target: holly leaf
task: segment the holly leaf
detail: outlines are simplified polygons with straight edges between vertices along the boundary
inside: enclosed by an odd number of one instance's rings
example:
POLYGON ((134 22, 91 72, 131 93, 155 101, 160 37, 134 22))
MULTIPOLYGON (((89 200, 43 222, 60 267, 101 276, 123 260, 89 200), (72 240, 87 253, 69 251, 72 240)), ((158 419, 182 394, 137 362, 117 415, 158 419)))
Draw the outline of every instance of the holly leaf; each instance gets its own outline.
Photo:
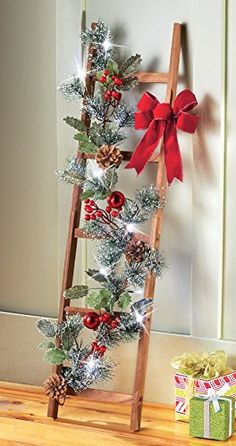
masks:
POLYGON ((119 70, 117 62, 113 61, 115 60, 110 59, 107 63, 106 68, 107 69, 113 74, 118 74, 119 70))
POLYGON ((44 355, 44 361, 45 361, 50 364, 58 365, 63 364, 63 363, 66 358, 66 353, 62 350, 57 348, 53 348, 48 350, 47 350, 44 355))
POLYGON ((95 280, 100 283, 103 283, 108 281, 106 276, 100 273, 99 270, 93 269, 88 269, 86 272, 87 275, 95 280))
POLYGON ((123 83, 120 87, 119 85, 119 90, 126 91, 130 90, 138 84, 138 79, 134 76, 130 76, 128 77, 123 79, 123 83))
POLYGON ((68 116, 63 119, 66 123, 67 124, 80 132, 82 132, 86 131, 86 127, 82 121, 78 119, 73 117, 68 116))
POLYGON ((100 79, 104 74, 104 70, 98 70, 96 73, 97 79, 100 79))
POLYGON ((124 292, 119 298, 117 304, 118 302, 118 306, 123 310, 125 310, 129 305, 132 299, 129 293, 128 292, 124 292))
POLYGON ((38 346, 39 349, 50 349, 55 347, 55 345, 53 341, 45 341, 41 342, 38 346))
POLYGON ((74 340, 71 334, 68 331, 64 333, 63 334, 61 338, 62 346, 65 351, 69 351, 73 345, 74 344, 74 340))
POLYGON ((130 57, 124 61, 120 67, 120 73, 121 73, 123 77, 128 75, 137 71, 142 60, 140 55, 138 54, 135 55, 130 57))
POLYGON ((111 301, 113 296, 112 295, 111 291, 105 289, 102 289, 98 292, 94 292, 87 296, 86 301, 87 306, 94 309, 98 310, 102 308, 110 308, 111 301))
POLYGON ((56 335, 56 324, 48 319, 39 319, 36 324, 38 329, 42 335, 48 338, 54 338, 56 335))
POLYGON ((87 285, 77 285, 68 289, 64 292, 64 296, 65 298, 73 300, 74 299, 79 299, 85 297, 88 293, 89 289, 87 285))
POLYGON ((103 181, 105 185, 106 188, 109 189, 109 194, 111 188, 114 187, 118 180, 118 176, 116 167, 111 167, 106 170, 104 175, 103 176, 103 181))
POLYGON ((79 132, 74 135, 74 139, 78 141, 79 141, 79 146, 80 152, 85 153, 96 153, 97 151, 97 146, 94 144, 92 142, 86 134, 82 132, 79 132))

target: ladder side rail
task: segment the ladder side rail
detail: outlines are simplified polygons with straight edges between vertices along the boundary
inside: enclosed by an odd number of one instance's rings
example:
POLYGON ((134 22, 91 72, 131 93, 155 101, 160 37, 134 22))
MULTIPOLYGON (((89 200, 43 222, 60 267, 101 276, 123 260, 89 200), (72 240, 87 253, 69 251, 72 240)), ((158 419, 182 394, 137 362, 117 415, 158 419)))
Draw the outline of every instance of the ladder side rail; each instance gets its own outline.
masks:
MULTIPOLYGON (((141 417, 146 373, 147 367, 149 340, 151 325, 151 313, 145 320, 145 328, 142 332, 139 340, 136 367, 133 395, 133 401, 131 411, 131 430, 136 431, 140 430, 141 417)), ((168 80, 166 94, 166 102, 172 103, 175 97, 178 79, 178 75, 181 43, 181 25, 175 22, 173 30, 171 50, 168 80)), ((162 223, 164 211, 160 209, 153 218, 152 223, 150 241, 151 248, 158 249, 160 245, 160 239, 162 223)), ((159 162, 157 168, 156 187, 160 192, 165 194, 167 187, 165 168, 163 145, 161 146, 159 162)), ((144 297, 153 299, 154 297, 155 286, 156 280, 154 275, 149 274, 145 282, 144 297)))

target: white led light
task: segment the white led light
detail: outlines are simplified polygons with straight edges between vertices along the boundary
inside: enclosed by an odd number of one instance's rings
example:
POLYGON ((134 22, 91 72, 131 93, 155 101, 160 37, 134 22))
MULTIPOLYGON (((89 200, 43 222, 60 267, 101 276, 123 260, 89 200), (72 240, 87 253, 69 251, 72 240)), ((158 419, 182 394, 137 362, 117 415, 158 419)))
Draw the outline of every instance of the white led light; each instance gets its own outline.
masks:
POLYGON ((101 170, 97 170, 99 169, 93 171, 93 176, 97 178, 101 178, 103 175, 103 171, 101 170))
POLYGON ((87 361, 86 366, 91 372, 94 368, 96 363, 95 359, 91 358, 87 361))
POLYGON ((126 226, 127 231, 131 233, 132 232, 134 232, 135 228, 133 224, 132 223, 128 223, 126 226))
POLYGON ((102 275, 107 276, 108 274, 108 272, 106 268, 101 268, 99 271, 102 275))
POLYGON ((139 311, 135 311, 135 316, 138 323, 142 324, 144 319, 144 316, 141 314, 137 312, 139 311))
POLYGON ((103 43, 103 47, 106 52, 112 47, 112 45, 108 39, 106 39, 103 43))

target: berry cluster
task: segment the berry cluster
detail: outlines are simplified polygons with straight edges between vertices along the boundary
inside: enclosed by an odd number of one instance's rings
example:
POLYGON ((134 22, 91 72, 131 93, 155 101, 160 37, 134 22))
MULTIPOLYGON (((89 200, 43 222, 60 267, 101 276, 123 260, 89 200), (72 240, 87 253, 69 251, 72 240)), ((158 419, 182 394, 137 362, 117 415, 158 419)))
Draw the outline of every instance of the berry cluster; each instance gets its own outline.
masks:
POLYGON ((102 75, 98 80, 105 86, 106 90, 104 94, 104 97, 105 101, 109 101, 110 103, 114 100, 119 102, 121 100, 122 94, 118 91, 116 90, 123 84, 123 80, 110 72, 110 70, 106 69, 105 68, 102 75))
POLYGON ((85 199, 85 212, 86 212, 84 217, 86 221, 93 220, 100 218, 103 223, 110 224, 114 223, 111 218, 116 218, 119 214, 120 210, 121 211, 125 201, 125 196, 119 191, 114 191, 108 196, 107 201, 108 205, 106 206, 105 210, 99 208, 95 201, 90 199, 85 199))
POLYGON ((100 347, 96 341, 93 341, 91 344, 92 353, 93 352, 97 352, 99 355, 103 356, 107 349, 106 346, 102 345, 100 347))
POLYGON ((87 328, 91 329, 96 330, 99 326, 102 323, 106 325, 111 329, 115 329, 120 321, 119 317, 114 318, 112 315, 106 312, 101 315, 95 312, 91 311, 89 311, 84 315, 83 319, 83 323, 87 328))

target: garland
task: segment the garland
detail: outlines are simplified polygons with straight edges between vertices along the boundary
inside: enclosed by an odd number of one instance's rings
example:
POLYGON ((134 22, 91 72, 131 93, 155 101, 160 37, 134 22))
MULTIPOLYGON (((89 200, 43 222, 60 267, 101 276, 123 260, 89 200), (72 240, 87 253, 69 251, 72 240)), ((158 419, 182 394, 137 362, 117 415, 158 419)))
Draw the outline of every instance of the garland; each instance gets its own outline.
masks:
POLYGON ((149 245, 138 236, 135 225, 144 223, 165 204, 165 199, 153 185, 140 187, 133 197, 125 197, 121 191, 114 190, 118 179, 118 168, 122 161, 122 154, 118 146, 126 137, 125 129, 134 125, 134 109, 123 100, 123 92, 131 90, 137 83, 135 75, 142 58, 137 54, 120 63, 117 62, 114 48, 111 44, 111 34, 108 27, 100 19, 95 28, 86 30, 81 37, 82 45, 93 47, 94 53, 89 55, 91 66, 90 75, 97 78, 98 86, 94 96, 89 96, 84 79, 80 77, 72 77, 60 83, 59 90, 66 100, 83 101, 82 109, 91 119, 90 130, 86 128, 81 120, 67 115, 64 122, 76 130, 74 137, 79 143, 80 152, 86 154, 95 153, 96 163, 75 157, 67 160, 67 166, 57 172, 58 180, 81 187, 85 211, 83 229, 90 237, 97 240, 95 252, 97 268, 86 271, 94 286, 76 285, 65 291, 65 299, 85 299, 87 307, 92 308, 82 317, 78 315, 71 316, 67 315, 63 322, 57 323, 47 319, 40 319, 37 324, 39 331, 47 338, 38 348, 45 349, 44 360, 51 364, 63 365, 66 360, 66 366, 62 367, 60 375, 53 375, 45 382, 45 392, 63 405, 67 384, 77 392, 81 392, 95 383, 112 379, 115 362, 106 353, 107 349, 114 348, 124 342, 129 342, 138 338, 144 326, 144 320, 151 308, 152 299, 137 299, 137 293, 142 293, 147 272, 161 278, 165 265, 164 259, 158 250, 151 249, 149 245), (90 343, 83 340, 82 333, 86 327, 93 335, 93 339, 90 343), (60 348, 55 340, 60 339, 60 348))

